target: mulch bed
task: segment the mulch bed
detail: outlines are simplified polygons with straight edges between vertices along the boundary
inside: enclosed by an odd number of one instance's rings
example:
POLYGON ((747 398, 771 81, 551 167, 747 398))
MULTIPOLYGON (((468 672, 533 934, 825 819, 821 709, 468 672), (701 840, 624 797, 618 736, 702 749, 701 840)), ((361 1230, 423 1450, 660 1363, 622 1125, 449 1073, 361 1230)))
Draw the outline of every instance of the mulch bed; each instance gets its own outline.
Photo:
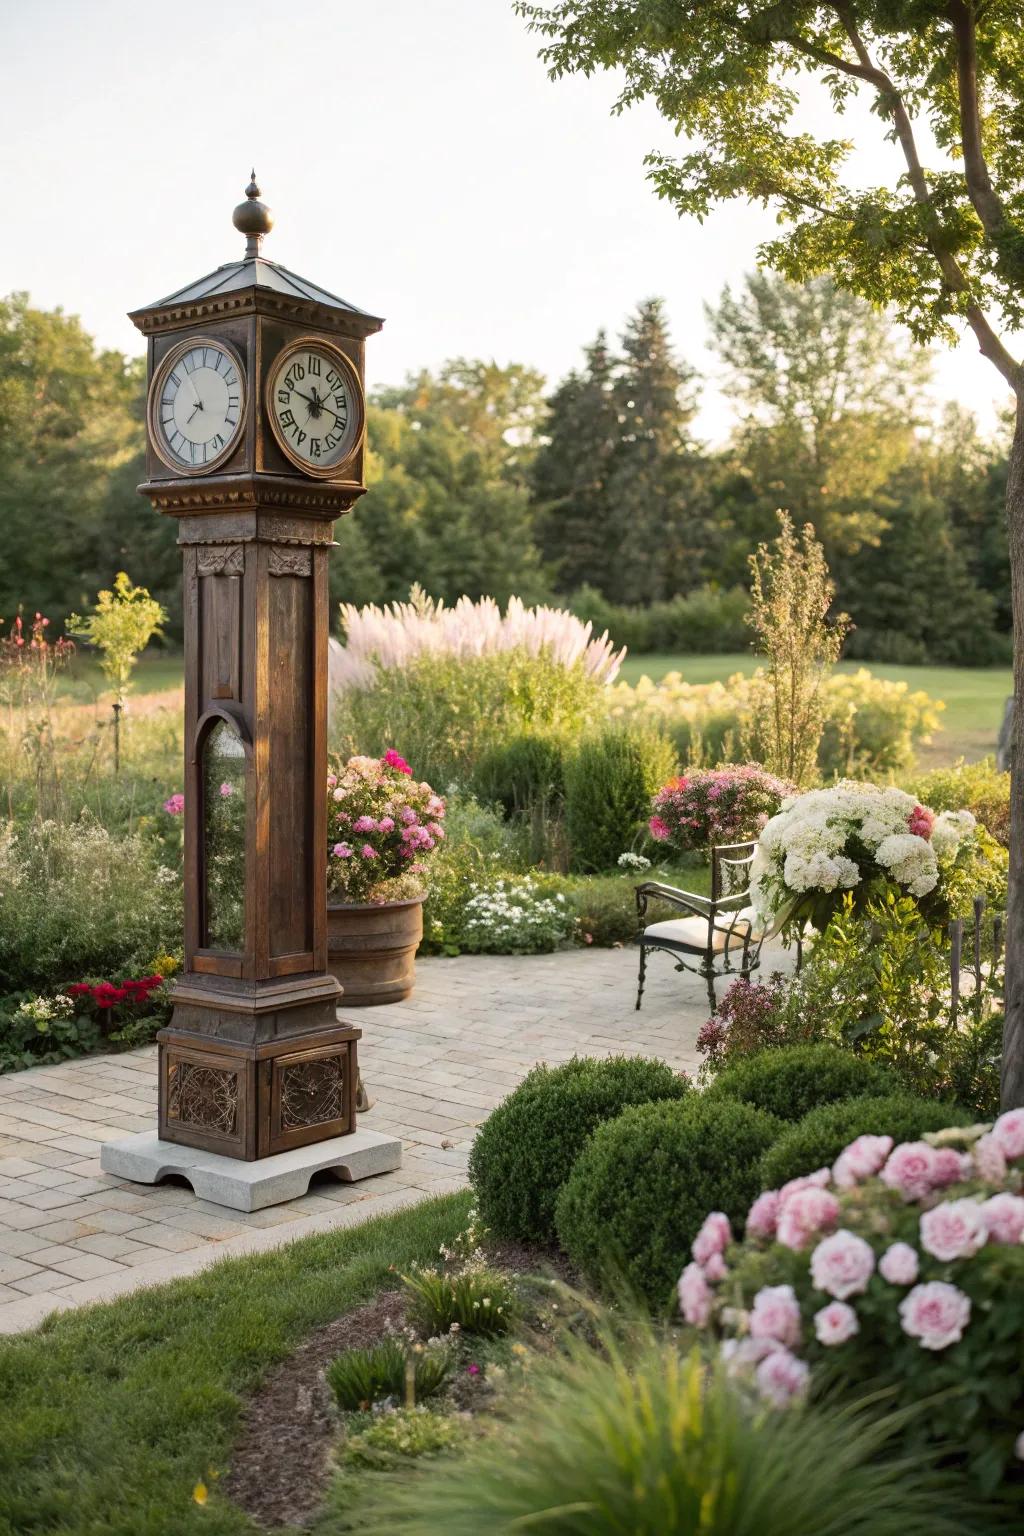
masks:
POLYGON ((230 1498, 252 1518, 267 1528, 306 1525, 323 1502, 331 1471, 331 1452, 339 1430, 334 1400, 323 1378, 324 1368, 346 1348, 366 1347, 378 1342, 389 1326, 402 1327, 405 1311, 404 1297, 398 1291, 386 1291, 367 1304, 314 1332, 261 1386, 245 1408, 225 1488, 230 1498))

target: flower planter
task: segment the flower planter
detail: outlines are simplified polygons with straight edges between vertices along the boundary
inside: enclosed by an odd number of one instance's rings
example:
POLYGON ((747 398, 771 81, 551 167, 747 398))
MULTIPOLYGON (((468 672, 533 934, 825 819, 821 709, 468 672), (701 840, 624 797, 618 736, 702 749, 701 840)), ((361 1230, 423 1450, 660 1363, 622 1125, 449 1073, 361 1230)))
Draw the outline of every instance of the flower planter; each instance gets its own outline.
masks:
POLYGON ((362 1006, 397 1002, 409 996, 415 982, 415 957, 423 932, 422 904, 425 898, 421 895, 409 899, 377 904, 356 904, 327 901, 328 968, 345 989, 341 1007, 362 1006))

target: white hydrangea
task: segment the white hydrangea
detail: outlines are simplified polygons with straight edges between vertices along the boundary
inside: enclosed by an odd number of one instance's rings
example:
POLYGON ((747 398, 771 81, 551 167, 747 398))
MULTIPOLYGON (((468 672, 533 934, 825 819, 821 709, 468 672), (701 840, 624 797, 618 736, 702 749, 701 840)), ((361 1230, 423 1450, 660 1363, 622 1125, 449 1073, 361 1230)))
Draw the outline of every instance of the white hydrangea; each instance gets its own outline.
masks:
POLYGON ((939 858, 955 854, 963 837, 971 832, 976 826, 975 817, 967 810, 942 812, 937 817, 932 830, 931 844, 939 858))
POLYGON ((938 865, 935 852, 928 841, 912 833, 905 832, 887 837, 878 847, 875 855, 880 865, 897 881, 908 889, 914 896, 924 896, 934 889, 938 882, 938 865))
POLYGON ((841 855, 833 856, 819 851, 806 857, 794 852, 786 856, 784 868, 784 881, 790 889, 801 892, 813 889, 828 891, 853 888, 861 878, 859 869, 853 861, 841 855))

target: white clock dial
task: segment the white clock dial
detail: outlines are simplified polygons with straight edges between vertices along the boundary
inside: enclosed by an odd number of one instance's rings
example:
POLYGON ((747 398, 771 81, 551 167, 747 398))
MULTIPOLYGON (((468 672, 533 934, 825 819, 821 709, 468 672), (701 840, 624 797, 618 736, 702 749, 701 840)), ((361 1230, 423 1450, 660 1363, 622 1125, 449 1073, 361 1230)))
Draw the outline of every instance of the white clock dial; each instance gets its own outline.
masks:
POLYGON ((196 473, 212 468, 228 455, 241 429, 244 403, 244 390, 241 366, 235 355, 220 344, 199 339, 176 348, 164 362, 155 378, 150 409, 154 440, 161 457, 173 467, 196 473))
POLYGON ((287 350, 273 369, 268 386, 268 404, 276 438, 288 457, 302 468, 319 475, 329 475, 352 454, 362 430, 362 400, 355 373, 341 354, 322 346, 301 344, 287 350))

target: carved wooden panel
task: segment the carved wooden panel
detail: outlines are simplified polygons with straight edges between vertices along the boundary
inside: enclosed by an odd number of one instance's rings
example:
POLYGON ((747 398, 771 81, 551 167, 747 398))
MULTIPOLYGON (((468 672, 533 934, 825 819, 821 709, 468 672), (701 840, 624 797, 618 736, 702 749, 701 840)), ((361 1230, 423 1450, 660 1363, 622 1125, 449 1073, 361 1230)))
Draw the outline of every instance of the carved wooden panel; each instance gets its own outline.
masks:
POLYGON ((344 1118, 346 1082, 344 1054, 317 1060, 291 1063, 283 1068, 280 1075, 280 1130, 287 1131, 315 1126, 344 1118))
POLYGON ((227 1137, 237 1136, 239 1105, 239 1082, 237 1072, 192 1061, 172 1058, 167 1063, 167 1120, 189 1128, 227 1137))
POLYGON ((244 571, 244 550, 241 544, 200 546, 196 553, 200 590, 201 657, 203 705, 220 700, 238 701, 241 696, 241 645, 242 578, 244 571))
MULTIPOLYGON (((266 594, 269 652, 267 716, 269 743, 269 770, 272 781, 288 789, 271 797, 269 812, 269 959, 311 951, 313 922, 312 821, 314 683, 313 670, 313 585, 308 579, 284 576, 268 582, 266 594)), ((322 849, 315 849, 316 856, 322 858, 322 849)))
POLYGON ((274 544, 269 547, 268 564, 269 574, 273 576, 288 576, 307 577, 311 575, 312 567, 312 553, 309 548, 293 547, 289 548, 274 544))

